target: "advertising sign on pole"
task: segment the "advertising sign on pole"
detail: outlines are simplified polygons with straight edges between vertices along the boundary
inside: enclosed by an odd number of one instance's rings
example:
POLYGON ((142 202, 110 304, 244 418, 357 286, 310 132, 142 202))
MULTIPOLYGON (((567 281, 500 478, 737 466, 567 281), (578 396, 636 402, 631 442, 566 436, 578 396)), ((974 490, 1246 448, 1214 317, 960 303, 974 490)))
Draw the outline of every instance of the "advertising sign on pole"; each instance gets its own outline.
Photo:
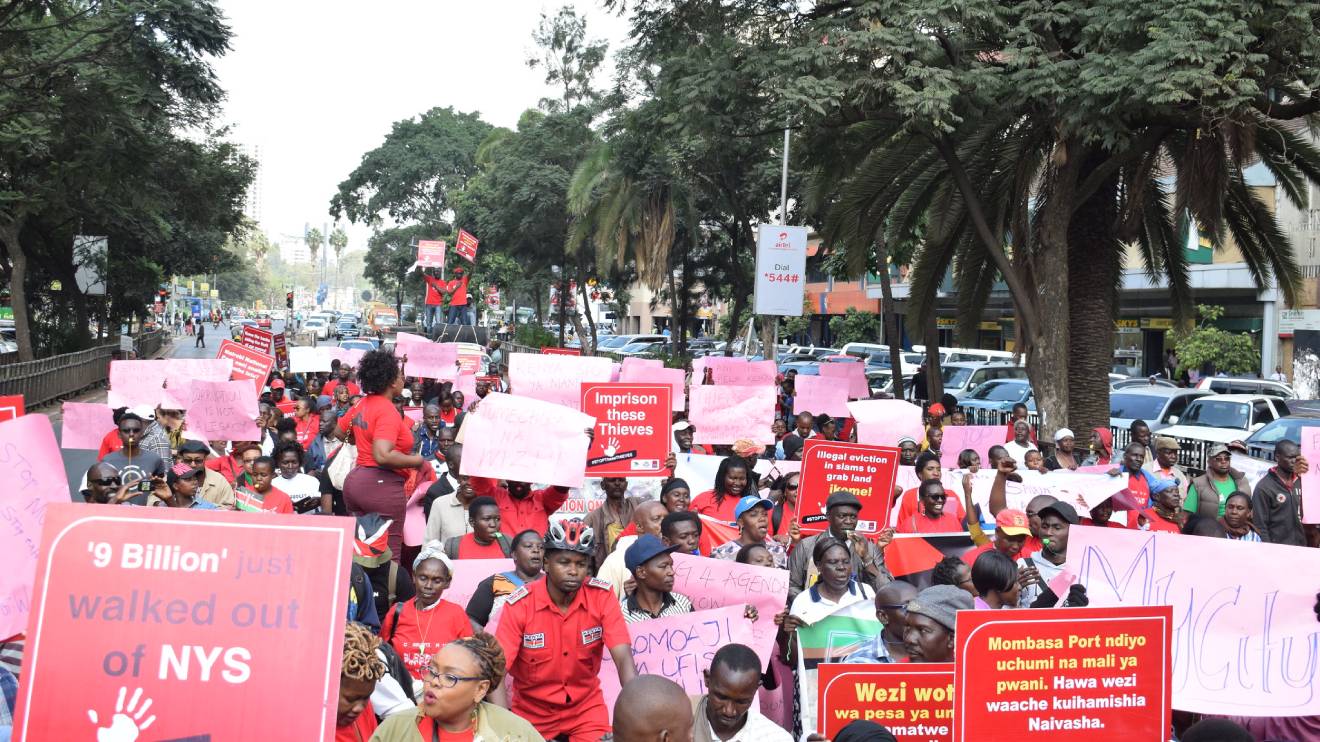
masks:
POLYGON ((784 316, 802 316, 803 310, 808 229, 804 227, 769 225, 759 225, 756 258, 756 277, 754 310, 756 314, 784 316))
POLYGON ((582 383, 582 411, 596 419, 595 434, 588 452, 586 475, 593 477, 620 477, 661 476, 665 475, 664 464, 671 447, 670 415, 670 386, 662 384, 612 383, 582 383))

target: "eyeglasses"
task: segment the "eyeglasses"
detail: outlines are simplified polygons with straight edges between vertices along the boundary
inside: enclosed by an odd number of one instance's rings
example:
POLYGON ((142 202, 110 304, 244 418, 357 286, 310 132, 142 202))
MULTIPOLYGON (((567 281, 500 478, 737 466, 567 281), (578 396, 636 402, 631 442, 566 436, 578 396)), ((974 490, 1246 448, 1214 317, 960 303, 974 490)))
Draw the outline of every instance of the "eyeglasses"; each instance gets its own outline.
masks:
POLYGON ((88 480, 92 483, 105 487, 117 485, 121 482, 120 477, 109 477, 111 478, 94 479, 88 480))
POLYGON ((907 608, 906 604, 880 604, 875 607, 879 610, 898 610, 906 613, 907 608))
POLYGON ((449 673, 441 673, 431 666, 425 667, 425 678, 426 682, 435 682, 441 689, 449 689, 455 687, 458 682, 477 681, 487 680, 485 677, 473 676, 459 676, 449 673))
POLYGON ((790 490, 795 490, 799 489, 799 485, 797 484, 793 484, 789 485, 785 485, 785 489, 790 490))

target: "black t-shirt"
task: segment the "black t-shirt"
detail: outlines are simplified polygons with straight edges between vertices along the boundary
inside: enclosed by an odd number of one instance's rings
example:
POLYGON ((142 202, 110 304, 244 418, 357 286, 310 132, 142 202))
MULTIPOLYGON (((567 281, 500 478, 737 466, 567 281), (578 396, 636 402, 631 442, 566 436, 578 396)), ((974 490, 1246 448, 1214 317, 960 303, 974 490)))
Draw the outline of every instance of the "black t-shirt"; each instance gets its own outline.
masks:
MULTIPOLYGON (((373 568, 363 568, 367 574, 372 586, 378 615, 382 617, 387 616, 392 604, 390 600, 389 581, 391 561, 373 568)), ((400 567, 396 567, 394 603, 404 602, 415 597, 416 593, 414 583, 408 572, 400 567)))
POLYGON ((105 456, 100 462, 113 466, 119 472, 122 484, 132 485, 152 476, 166 476, 166 466, 164 460, 157 454, 145 451, 138 451, 130 457, 125 454, 124 450, 120 449, 105 456))

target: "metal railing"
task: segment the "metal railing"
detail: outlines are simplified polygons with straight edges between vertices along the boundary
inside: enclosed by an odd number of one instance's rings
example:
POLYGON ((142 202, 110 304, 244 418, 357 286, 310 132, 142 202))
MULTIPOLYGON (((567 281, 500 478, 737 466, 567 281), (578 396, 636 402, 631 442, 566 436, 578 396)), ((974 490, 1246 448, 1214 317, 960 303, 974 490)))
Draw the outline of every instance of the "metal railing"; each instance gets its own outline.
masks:
MULTIPOLYGON (((23 363, 11 363, 0 366, 0 395, 23 395, 25 406, 30 409, 73 394, 107 381, 110 361, 119 354, 118 341, 89 349, 23 363)), ((166 340, 165 332, 157 331, 138 336, 135 341, 135 349, 139 357, 145 358, 158 352, 166 340)))

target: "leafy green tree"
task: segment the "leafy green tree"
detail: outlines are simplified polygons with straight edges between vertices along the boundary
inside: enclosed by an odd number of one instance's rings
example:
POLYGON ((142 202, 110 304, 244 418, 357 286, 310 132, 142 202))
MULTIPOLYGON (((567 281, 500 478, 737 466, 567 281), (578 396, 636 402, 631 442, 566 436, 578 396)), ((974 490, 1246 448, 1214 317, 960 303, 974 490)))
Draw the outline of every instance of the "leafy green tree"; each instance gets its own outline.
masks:
POLYGON ((865 312, 852 308, 848 308, 844 315, 832 317, 829 322, 829 327, 835 339, 835 343, 840 346, 854 342, 874 343, 879 339, 882 326, 881 316, 872 312, 865 312))
POLYGON ((560 88, 560 97, 543 99, 540 104, 543 109, 551 113, 569 113, 579 105, 595 103, 599 94, 592 82, 600 64, 604 61, 608 46, 605 42, 587 39, 587 19, 577 13, 571 5, 562 7, 553 17, 543 14, 533 38, 540 52, 540 56, 528 57, 528 67, 545 69, 545 83, 560 88))
POLYGON ((1260 355, 1250 334, 1229 332, 1212 325, 1224 315, 1224 308, 1219 306, 1197 305, 1197 311, 1201 322, 1185 331, 1175 331, 1171 337, 1180 366, 1178 373, 1185 369, 1201 369, 1208 364, 1218 371, 1234 374, 1249 374, 1259 369, 1260 355))

